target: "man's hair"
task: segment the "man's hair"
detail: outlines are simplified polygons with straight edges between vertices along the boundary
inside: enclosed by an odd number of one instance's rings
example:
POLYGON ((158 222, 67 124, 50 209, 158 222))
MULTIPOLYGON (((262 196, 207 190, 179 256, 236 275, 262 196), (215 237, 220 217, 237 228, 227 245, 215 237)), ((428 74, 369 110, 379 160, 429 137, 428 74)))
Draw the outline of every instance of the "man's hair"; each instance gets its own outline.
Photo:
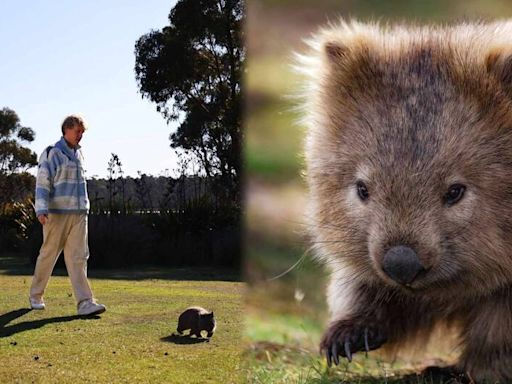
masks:
POLYGON ((65 118, 63 122, 61 127, 63 136, 65 134, 65 130, 71 128, 76 125, 81 126, 85 131, 87 128, 86 124, 83 118, 79 115, 70 115, 65 118))

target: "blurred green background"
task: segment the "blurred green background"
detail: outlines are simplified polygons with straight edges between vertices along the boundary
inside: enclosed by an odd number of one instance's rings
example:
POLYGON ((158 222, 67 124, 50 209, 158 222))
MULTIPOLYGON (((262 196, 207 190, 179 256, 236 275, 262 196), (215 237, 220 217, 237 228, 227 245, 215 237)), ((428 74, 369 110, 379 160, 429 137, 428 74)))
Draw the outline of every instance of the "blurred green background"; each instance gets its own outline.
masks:
MULTIPOLYGON (((336 370, 329 370, 318 354, 318 345, 322 330, 328 319, 324 296, 326 276, 321 266, 317 265, 308 253, 303 213, 306 196, 306 188, 301 173, 303 168, 302 149, 304 130, 297 122, 298 115, 294 108, 293 97, 302 81, 291 69, 293 51, 306 51, 303 40, 327 22, 336 20, 340 17, 386 22, 443 23, 475 19, 492 20, 512 16, 512 1, 499 0, 479 1, 439 1, 314 0, 247 0, 246 42, 248 49, 248 60, 245 84, 247 99, 245 125, 246 139, 245 153, 247 176, 247 246, 245 272, 249 288, 246 297, 246 327, 247 361, 250 367, 249 382, 331 382, 350 381, 351 373, 392 377, 403 369, 419 370, 423 366, 449 361, 453 356, 445 354, 442 361, 424 360, 414 363, 399 360, 393 365, 386 365, 374 359, 360 356, 347 369, 345 365, 336 370), (289 273, 277 279, 273 279, 296 263, 303 256, 303 261, 289 273)), ((439 348, 434 348, 433 356, 439 356, 439 348)))

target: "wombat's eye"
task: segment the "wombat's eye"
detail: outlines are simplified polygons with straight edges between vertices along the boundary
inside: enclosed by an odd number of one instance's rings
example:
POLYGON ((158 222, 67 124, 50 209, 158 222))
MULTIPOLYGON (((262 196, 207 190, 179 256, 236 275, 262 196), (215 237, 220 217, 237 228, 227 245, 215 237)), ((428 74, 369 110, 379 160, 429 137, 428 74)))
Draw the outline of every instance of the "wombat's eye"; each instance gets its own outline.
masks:
POLYGON ((356 185, 359 198, 363 201, 364 201, 368 200, 369 196, 368 188, 366 186, 363 181, 357 181, 356 185))
POLYGON ((449 189, 444 198, 446 204, 451 205, 453 205, 462 199, 463 196, 466 189, 465 185, 459 184, 454 184, 449 187, 449 189))

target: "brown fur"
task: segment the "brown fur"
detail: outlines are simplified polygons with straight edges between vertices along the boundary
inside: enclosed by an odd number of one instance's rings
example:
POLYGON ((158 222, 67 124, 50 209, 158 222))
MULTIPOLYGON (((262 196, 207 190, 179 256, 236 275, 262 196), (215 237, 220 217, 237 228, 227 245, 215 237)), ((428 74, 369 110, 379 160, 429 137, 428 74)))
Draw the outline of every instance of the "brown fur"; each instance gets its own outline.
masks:
POLYGON ((304 94, 305 122, 308 127, 306 150, 307 176, 310 189, 310 227, 316 254, 332 271, 328 292, 331 320, 320 347, 325 352, 334 346, 344 356, 344 341, 350 340, 356 351, 362 349, 362 332, 369 332, 371 350, 384 345, 390 348, 416 342, 441 323, 458 324, 460 331, 461 356, 457 366, 479 382, 512 382, 512 23, 474 24, 440 27, 385 26, 342 22, 319 32, 311 41, 311 53, 299 57, 299 68, 308 78, 304 94), (387 249, 401 243, 413 248, 428 272, 415 279, 410 288, 399 285, 382 271, 382 259, 387 249), (461 201, 450 207, 442 202, 448 188, 456 182, 468 187, 461 201), (358 199, 356 182, 363 179, 371 196, 366 202, 358 199))
POLYGON ((207 331, 207 336, 208 338, 212 337, 216 327, 216 323, 214 317, 213 312, 210 312, 205 309, 201 307, 189 307, 179 316, 177 330, 178 334, 183 334, 184 331, 190 330, 189 336, 195 335, 199 338, 203 336, 201 334, 202 330, 207 331))

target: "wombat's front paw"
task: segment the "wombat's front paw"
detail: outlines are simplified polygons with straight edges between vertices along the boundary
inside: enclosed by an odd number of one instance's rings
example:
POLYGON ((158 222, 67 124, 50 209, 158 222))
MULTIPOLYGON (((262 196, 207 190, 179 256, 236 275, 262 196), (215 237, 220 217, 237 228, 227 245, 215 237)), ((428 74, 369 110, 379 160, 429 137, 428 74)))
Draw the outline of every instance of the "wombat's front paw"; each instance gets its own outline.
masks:
POLYGON ((339 363, 339 356, 346 357, 349 362, 352 360, 352 354, 358 351, 368 351, 376 349, 386 342, 386 337, 378 326, 372 325, 359 324, 346 320, 340 320, 332 323, 324 334, 320 346, 320 352, 326 356, 328 365, 331 366, 333 361, 337 366, 339 363))

